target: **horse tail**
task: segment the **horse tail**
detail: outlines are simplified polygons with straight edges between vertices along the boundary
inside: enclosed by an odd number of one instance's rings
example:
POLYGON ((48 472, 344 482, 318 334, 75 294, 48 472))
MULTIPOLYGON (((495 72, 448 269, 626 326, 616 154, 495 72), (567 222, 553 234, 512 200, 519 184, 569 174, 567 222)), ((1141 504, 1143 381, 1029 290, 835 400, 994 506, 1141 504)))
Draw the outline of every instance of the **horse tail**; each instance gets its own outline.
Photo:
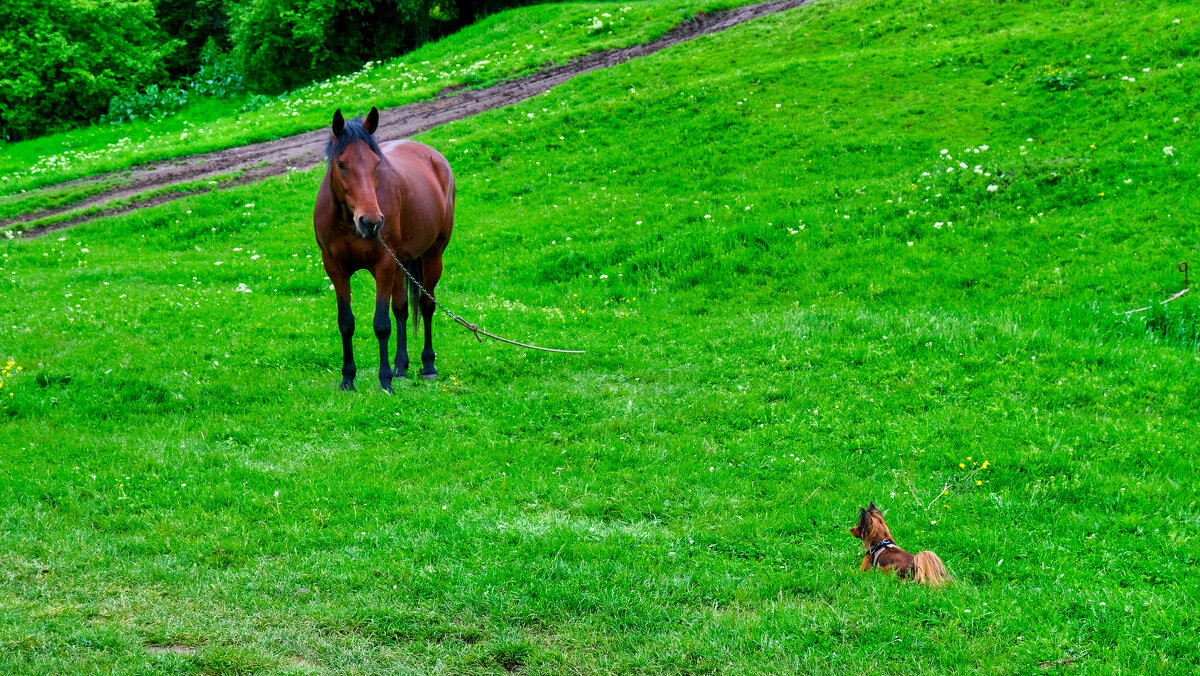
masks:
POLYGON ((913 580, 934 587, 941 586, 949 581, 949 575, 939 557, 933 551, 923 551, 916 554, 914 558, 914 569, 913 580))
POLYGON ((412 319, 413 331, 419 331, 421 324, 420 304, 424 295, 419 283, 423 278, 423 266, 421 257, 417 257, 402 265, 407 272, 405 283, 412 319))

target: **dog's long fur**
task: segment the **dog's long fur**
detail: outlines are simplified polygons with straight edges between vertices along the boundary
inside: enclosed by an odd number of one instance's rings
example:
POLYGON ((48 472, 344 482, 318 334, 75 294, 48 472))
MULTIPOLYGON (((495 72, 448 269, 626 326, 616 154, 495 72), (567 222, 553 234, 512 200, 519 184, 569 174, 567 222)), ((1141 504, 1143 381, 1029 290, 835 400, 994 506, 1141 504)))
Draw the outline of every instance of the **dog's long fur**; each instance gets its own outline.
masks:
MULTIPOLYGON (((879 554, 874 565, 885 570, 893 570, 903 579, 910 578, 914 581, 936 587, 947 583, 950 577, 939 557, 933 551, 921 551, 914 556, 896 546, 884 548, 879 554)), ((850 529, 851 534, 862 541, 864 550, 868 551, 875 545, 884 540, 893 540, 881 512, 872 503, 865 509, 861 509, 858 524, 850 529)), ((872 567, 872 556, 868 554, 862 561, 861 569, 865 571, 872 567)))

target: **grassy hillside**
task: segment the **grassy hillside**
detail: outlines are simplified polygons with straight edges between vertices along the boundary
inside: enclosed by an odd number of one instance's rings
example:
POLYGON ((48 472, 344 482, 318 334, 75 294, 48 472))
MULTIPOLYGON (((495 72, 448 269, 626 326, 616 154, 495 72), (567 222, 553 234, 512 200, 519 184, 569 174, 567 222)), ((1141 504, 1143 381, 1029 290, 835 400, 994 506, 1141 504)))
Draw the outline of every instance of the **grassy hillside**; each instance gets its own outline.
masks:
MULTIPOLYGON (((585 3, 549 4, 498 13, 447 37, 391 61, 366 63, 360 71, 295 90, 276 98, 244 95, 233 100, 203 99, 162 120, 117 125, 101 124, 83 129, 0 146, 0 195, 8 195, 100 172, 124 169, 151 161, 227 148, 312 130, 329 124, 330 107, 385 108, 432 98, 447 87, 480 86, 526 74, 545 65, 563 63, 578 55, 651 41, 700 11, 713 11, 747 3, 743 0, 641 0, 622 3, 585 3)), ((34 210, 53 197, 24 196, 26 210, 34 210)), ((0 201, 0 215, 15 213, 13 205, 0 201)))
POLYGON ((1198 15, 1150 2, 825 1, 578 79, 523 104, 437 129, 421 138, 447 154, 459 178, 458 222, 439 293, 449 305, 504 336, 589 351, 576 358, 475 341, 437 319, 440 381, 399 386, 391 398, 375 390, 368 277, 356 277, 358 394, 337 393, 339 360, 334 305, 312 238, 310 209, 319 174, 297 173, 5 246, 1 267, 0 349, 14 364, 2 373, 0 670, 13 673, 688 673, 1189 672, 1197 667, 1196 458, 1200 304, 1194 292, 1149 313, 1123 314, 1180 290, 1179 259, 1196 260, 1198 15), (862 551, 847 531, 868 499, 881 506, 901 547, 937 551, 956 579, 937 591, 857 571, 862 551))

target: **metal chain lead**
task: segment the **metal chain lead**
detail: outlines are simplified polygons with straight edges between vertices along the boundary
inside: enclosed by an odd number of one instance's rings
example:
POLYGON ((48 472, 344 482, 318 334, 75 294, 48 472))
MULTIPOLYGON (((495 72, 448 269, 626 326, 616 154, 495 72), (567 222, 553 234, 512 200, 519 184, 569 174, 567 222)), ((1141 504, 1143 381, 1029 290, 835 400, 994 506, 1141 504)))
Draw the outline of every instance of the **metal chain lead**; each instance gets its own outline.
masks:
POLYGON ((381 235, 377 232, 377 237, 384 248, 397 264, 399 268, 413 285, 439 309, 445 313, 450 319, 473 333, 479 342, 483 342, 483 336, 502 342, 530 349, 557 353, 578 354, 584 354, 583 350, 567 350, 542 347, 518 342, 494 335, 469 322, 452 312, 436 300, 408 270, 399 260, 397 256, 381 235))

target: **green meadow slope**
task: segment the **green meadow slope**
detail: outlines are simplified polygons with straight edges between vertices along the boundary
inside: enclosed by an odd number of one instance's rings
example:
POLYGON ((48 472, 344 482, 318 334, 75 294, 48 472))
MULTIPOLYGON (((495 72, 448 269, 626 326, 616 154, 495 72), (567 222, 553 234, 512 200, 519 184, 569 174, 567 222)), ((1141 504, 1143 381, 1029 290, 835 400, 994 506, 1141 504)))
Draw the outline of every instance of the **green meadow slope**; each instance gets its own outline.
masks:
POLYGON ((446 37, 392 60, 369 62, 362 69, 272 97, 242 94, 230 99, 200 98, 174 115, 119 125, 101 124, 17 143, 0 144, 0 218, 81 198, 84 186, 68 186, 45 193, 31 193, 34 189, 103 172, 123 170, 152 161, 191 155, 274 139, 323 127, 329 120, 331 107, 361 108, 398 106, 433 98, 447 88, 476 87, 514 78, 589 53, 652 41, 699 12, 712 12, 747 4, 747 0, 632 0, 622 3, 554 3, 497 13, 446 37))
POLYGON ((436 319, 440 380, 375 390, 368 277, 356 277, 358 394, 336 392, 340 364, 334 305, 310 230, 317 172, 299 173, 4 245, 1 262, 0 355, 9 355, 0 409, 0 670, 9 673, 680 673, 1192 672, 1197 666, 1197 418, 1200 304, 1194 292, 1148 312, 1124 315, 1181 289, 1176 263, 1197 254, 1200 11, 1154 2, 827 1, 734 28, 566 84, 532 100, 423 134, 452 161, 459 185, 457 225, 439 294, 452 308, 506 337, 587 350, 586 356, 546 355, 485 343, 436 319), (863 552, 847 531, 869 499, 882 507, 901 547, 937 551, 956 580, 938 591, 857 570, 863 552))

